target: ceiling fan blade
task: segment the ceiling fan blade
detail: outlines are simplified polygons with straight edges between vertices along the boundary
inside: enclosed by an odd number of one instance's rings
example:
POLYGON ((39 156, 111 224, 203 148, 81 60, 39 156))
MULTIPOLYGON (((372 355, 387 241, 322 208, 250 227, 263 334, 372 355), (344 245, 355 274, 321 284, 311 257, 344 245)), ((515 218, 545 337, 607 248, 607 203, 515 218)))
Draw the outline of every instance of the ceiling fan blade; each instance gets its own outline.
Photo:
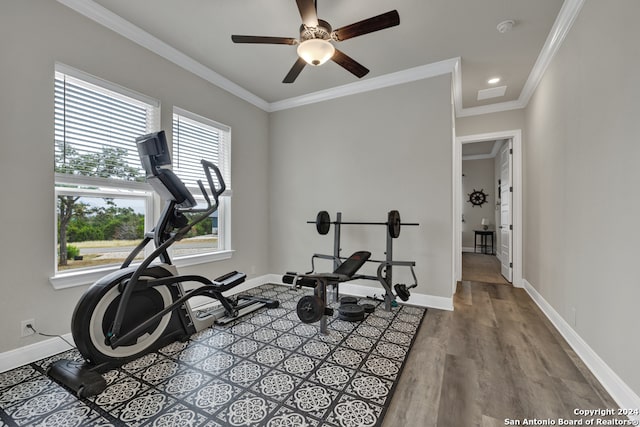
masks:
POLYGON ((318 26, 318 22, 317 13, 314 0, 296 0, 297 5, 304 25, 308 27, 314 27, 318 26))
POLYGON ((340 41, 377 31, 399 25, 400 19, 397 10, 394 10, 389 12, 361 21, 342 27, 334 31, 332 35, 334 39, 340 41))
POLYGON ((298 58, 296 62, 295 62, 293 66, 285 77, 283 81, 283 83, 293 83, 296 79, 304 67, 305 67, 306 63, 302 58, 298 58))
POLYGON ((237 35, 232 35, 231 38, 234 43, 249 43, 272 44, 279 44, 294 45, 298 43, 298 40, 294 38, 279 37, 259 36, 237 35))
POLYGON ((340 50, 336 49, 334 54, 331 59, 333 61, 347 70, 359 78, 361 78, 366 75, 369 71, 368 69, 353 59, 342 52, 340 50))

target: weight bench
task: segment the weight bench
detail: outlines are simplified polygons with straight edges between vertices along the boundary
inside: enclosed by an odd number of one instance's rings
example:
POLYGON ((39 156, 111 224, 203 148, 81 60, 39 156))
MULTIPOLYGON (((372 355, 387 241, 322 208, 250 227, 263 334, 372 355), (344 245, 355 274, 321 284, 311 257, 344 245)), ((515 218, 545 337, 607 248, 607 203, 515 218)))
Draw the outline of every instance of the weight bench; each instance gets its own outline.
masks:
MULTIPOLYGON (((371 253, 367 251, 358 251, 353 254, 343 262, 331 273, 321 273, 313 274, 313 257, 312 260, 312 272, 299 275, 294 272, 287 272, 283 277, 283 283, 292 284, 298 288, 303 287, 309 287, 314 288, 314 296, 308 295, 301 298, 298 303, 297 309, 297 313, 301 321, 305 323, 313 323, 320 320, 320 329, 323 334, 327 334, 327 316, 333 316, 333 309, 327 306, 327 288, 332 285, 334 289, 334 301, 338 301, 338 290, 339 283, 355 280, 364 276, 356 275, 357 272, 370 257, 371 253)), ((314 258, 320 256, 314 254, 314 258)))

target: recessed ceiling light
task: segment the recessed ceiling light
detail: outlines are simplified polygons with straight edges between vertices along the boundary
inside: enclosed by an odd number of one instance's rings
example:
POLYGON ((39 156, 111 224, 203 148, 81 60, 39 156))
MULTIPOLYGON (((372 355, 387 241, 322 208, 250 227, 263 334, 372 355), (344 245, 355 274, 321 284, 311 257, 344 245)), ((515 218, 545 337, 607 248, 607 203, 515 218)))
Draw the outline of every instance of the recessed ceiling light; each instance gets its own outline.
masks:
POLYGON ((490 84, 496 84, 502 80, 498 77, 495 77, 488 80, 489 85, 490 84))

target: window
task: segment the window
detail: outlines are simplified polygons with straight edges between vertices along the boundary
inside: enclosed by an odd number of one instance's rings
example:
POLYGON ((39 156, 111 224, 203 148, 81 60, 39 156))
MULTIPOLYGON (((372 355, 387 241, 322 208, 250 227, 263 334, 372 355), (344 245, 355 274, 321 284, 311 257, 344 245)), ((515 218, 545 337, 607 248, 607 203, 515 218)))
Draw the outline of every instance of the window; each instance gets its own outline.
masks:
POLYGON ((55 180, 57 233, 56 250, 56 273, 121 263, 131 250, 143 237, 144 231, 153 227, 152 194, 147 186, 135 144, 135 137, 157 130, 160 103, 153 99, 57 63, 55 75, 55 180))
MULTIPOLYGON (((229 127, 208 119, 178 108, 173 109, 173 151, 172 162, 174 171, 193 193, 199 203, 205 199, 201 196, 197 181, 202 180, 206 185, 206 179, 200 162, 203 158, 217 165, 222 174, 227 188, 225 195, 230 197, 231 191, 230 166, 230 143, 231 131, 229 127)), ((228 197, 220 197, 220 208, 207 220, 198 225, 188 236, 173 246, 173 255, 179 257, 221 251, 229 248, 229 235, 225 222, 229 212, 229 202, 228 197)))

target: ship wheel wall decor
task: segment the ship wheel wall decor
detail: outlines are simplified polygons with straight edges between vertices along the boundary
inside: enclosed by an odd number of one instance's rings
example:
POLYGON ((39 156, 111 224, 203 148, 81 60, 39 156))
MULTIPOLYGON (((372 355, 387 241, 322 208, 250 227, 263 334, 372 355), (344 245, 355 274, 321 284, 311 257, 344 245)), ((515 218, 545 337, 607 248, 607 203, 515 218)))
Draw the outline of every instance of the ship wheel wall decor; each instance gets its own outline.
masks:
POLYGON ((487 203, 487 200, 488 194, 485 193, 483 189, 479 190, 480 191, 474 189, 473 192, 468 194, 469 198, 469 200, 468 200, 472 205, 472 207, 478 206, 482 206, 485 203, 487 203))

